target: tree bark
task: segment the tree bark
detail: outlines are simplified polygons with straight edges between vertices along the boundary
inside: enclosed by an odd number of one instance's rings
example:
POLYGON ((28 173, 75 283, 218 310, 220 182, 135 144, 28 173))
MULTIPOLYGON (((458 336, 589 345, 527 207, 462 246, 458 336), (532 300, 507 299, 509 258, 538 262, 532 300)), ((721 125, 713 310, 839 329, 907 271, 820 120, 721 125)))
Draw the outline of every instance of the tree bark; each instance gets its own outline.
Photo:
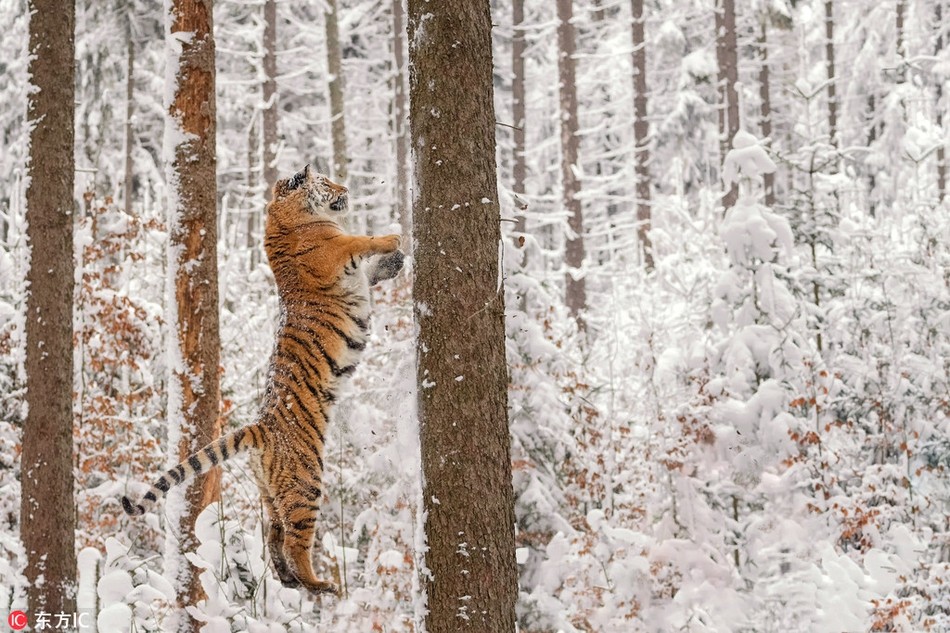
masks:
POLYGON ((634 101, 635 172, 636 176, 638 236, 643 255, 643 262, 648 271, 654 268, 654 262, 649 232, 651 224, 651 178, 649 168, 650 157, 649 142, 649 127, 647 101, 647 66, 643 11, 644 5, 643 0, 632 0, 632 13, 633 17, 632 32, 633 41, 634 101))
POLYGON ((575 30, 572 23, 573 11, 573 0, 557 0, 558 30, 558 64, 560 109, 562 197, 564 207, 568 214, 569 233, 565 248, 565 261, 567 269, 565 276, 565 301, 571 315, 577 322, 579 327, 584 328, 583 312, 586 307, 586 284, 582 271, 585 255, 583 212, 579 196, 581 185, 578 176, 579 164, 578 109, 576 87, 576 63, 574 56, 576 51, 575 30))
POLYGON ((325 21, 326 43, 328 59, 328 69, 330 74, 329 85, 329 91, 331 115, 331 128, 333 144, 332 176, 337 182, 344 183, 348 180, 347 160, 348 156, 346 136, 344 90, 345 85, 342 64, 342 54, 339 37, 338 10, 338 0, 326 0, 329 11, 325 12, 325 21))
MULTIPOLYGON (((524 0, 512 0, 512 19, 513 27, 512 50, 512 76, 513 149, 512 191, 519 196, 524 196, 527 171, 525 152, 526 100, 525 67, 525 59, 526 45, 524 29, 524 0)), ((517 237, 522 237, 526 232, 526 203, 517 203, 515 231, 517 237)), ((527 263, 523 260, 522 265, 527 263)))
POLYGON ((504 297, 499 268, 500 213, 496 179, 490 2, 463 0, 409 0, 410 122, 416 181, 414 295, 418 328, 417 359, 418 398, 423 476, 423 503, 427 549, 420 581, 427 596, 426 630, 430 633, 484 632, 514 633, 518 577, 515 559, 514 508, 507 415, 507 373, 505 353, 504 297))
POLYGON ((838 134, 837 111, 836 81, 835 58, 833 0, 825 0, 825 15, 826 63, 828 84, 827 89, 829 132, 830 142, 833 147, 838 148, 837 138, 838 134))
MULTIPOLYGON (((760 23, 760 30, 757 43, 760 56, 759 83, 760 105, 760 128, 766 147, 771 147, 772 123, 770 80, 770 72, 768 56, 768 35, 767 26, 768 20, 767 16, 763 16, 760 23)), ((765 203, 769 208, 775 205, 775 176, 774 172, 763 174, 764 182, 765 203)))
POLYGON ((30 612, 71 613, 76 609, 75 513, 73 467, 72 400, 73 373, 72 318, 74 279, 73 240, 74 185, 75 3, 52 0, 30 0, 30 56, 29 71, 36 90, 29 93, 28 120, 31 127, 30 142, 29 184, 26 195, 27 235, 31 248, 26 309, 26 401, 28 408, 22 434, 20 528, 26 556, 27 599, 30 612))
POLYGON ((125 147, 124 174, 124 210, 127 215, 132 215, 134 170, 133 154, 134 143, 132 119, 134 115, 134 68, 135 48, 131 9, 129 7, 127 17, 128 21, 127 60, 126 95, 125 147))
MULTIPOLYGON (((739 128, 739 106, 736 85, 738 81, 738 67, 735 0, 717 0, 715 19, 717 38, 717 58, 719 69, 719 87, 720 99, 719 120, 720 142, 720 168, 723 165, 726 155, 731 147, 732 141, 739 128)), ((722 198, 724 209, 733 207, 738 197, 738 186, 733 182, 722 198)))
POLYGON ((265 190, 265 197, 278 178, 277 157, 278 135, 277 56, 277 21, 276 0, 265 0, 264 7, 264 55, 263 59, 264 81, 262 88, 264 108, 262 115, 262 123, 261 136, 263 143, 263 174, 265 190))
MULTIPOLYGON (((942 203, 946 195, 947 181, 946 142, 941 142, 936 151, 938 199, 942 203)), ((934 13, 937 32, 935 42, 935 57, 939 57, 944 45, 944 26, 942 21, 943 13, 943 0, 936 0, 934 13)), ((937 78, 935 88, 935 101, 936 123, 938 130, 942 129, 943 123, 943 78, 937 78)))
MULTIPOLYGON (((172 464, 181 461, 217 436, 219 341, 216 239, 215 70, 211 0, 173 0, 166 24, 166 38, 174 86, 169 86, 174 95, 166 120, 166 154, 174 158, 166 167, 169 190, 169 260, 170 294, 167 307, 168 337, 175 352, 170 365, 168 413, 172 464)), ((216 497, 215 479, 203 476, 170 492, 166 510, 170 527, 166 548, 166 572, 177 592, 179 610, 171 631, 198 631, 200 623, 184 612, 183 606, 196 603, 203 595, 197 571, 182 555, 198 547, 193 528, 197 515, 216 497)))
POLYGON ((395 147, 396 163, 395 193, 396 201, 395 209, 403 237, 407 241, 406 248, 410 247, 412 228, 409 192, 408 151, 406 125, 407 109, 405 87, 405 66, 404 17, 403 0, 393 0, 392 10, 393 14, 393 52, 394 74, 393 78, 394 110, 393 126, 395 147))

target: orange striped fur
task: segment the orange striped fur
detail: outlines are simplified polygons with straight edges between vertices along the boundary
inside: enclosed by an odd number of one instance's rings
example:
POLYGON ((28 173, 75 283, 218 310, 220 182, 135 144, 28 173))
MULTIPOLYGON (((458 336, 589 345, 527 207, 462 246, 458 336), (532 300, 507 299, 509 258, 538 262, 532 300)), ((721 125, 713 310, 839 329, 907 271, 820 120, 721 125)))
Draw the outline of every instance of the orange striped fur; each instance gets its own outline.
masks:
POLYGON ((338 221, 347 208, 347 189, 314 172, 308 167, 274 185, 272 201, 268 204, 265 247, 276 282, 282 310, 264 398, 257 422, 218 439, 163 474, 137 504, 124 496, 121 503, 128 514, 141 515, 173 485, 207 471, 241 451, 249 451, 251 464, 270 520, 268 547, 277 575, 285 586, 302 586, 314 593, 336 593, 335 584, 315 577, 310 556, 322 486, 324 448, 329 416, 342 378, 353 371, 366 344, 369 313, 368 283, 395 277, 404 263, 398 235, 379 237, 355 236, 344 233, 338 221), (364 270, 360 262, 373 257, 364 270))

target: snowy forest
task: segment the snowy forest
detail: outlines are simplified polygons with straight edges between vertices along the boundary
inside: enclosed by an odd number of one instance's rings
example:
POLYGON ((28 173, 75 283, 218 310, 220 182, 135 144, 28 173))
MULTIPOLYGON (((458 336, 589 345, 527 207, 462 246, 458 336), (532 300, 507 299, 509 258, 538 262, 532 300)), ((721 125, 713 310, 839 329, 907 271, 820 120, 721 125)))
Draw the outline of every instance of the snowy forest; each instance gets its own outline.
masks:
POLYGON ((947 164, 950 64, 950 1, 933 0, 0 0, 0 617, 26 612, 29 630, 176 632, 532 633, 950 631, 950 206, 947 164), (256 421, 281 311, 262 239, 272 184, 308 165, 350 188, 349 232, 366 235, 401 234, 408 260, 398 278, 373 286, 369 345, 335 405, 327 435, 314 565, 341 593, 318 597, 280 583, 269 563, 264 509, 244 456, 224 463, 182 497, 130 518, 118 502, 182 460, 190 416, 202 412, 214 436, 256 421), (457 512, 432 491, 428 419, 441 424, 467 474, 502 473, 501 486, 474 479, 447 492, 475 515, 490 501, 513 513, 514 525, 496 524, 505 575, 467 572, 479 542, 434 531, 433 512, 457 512), (505 299, 470 314, 477 322, 498 322, 497 351, 481 353, 482 331, 465 321, 436 341, 470 350, 481 360, 451 374, 451 358, 431 359, 429 321, 471 300, 472 289, 505 299), (452 594, 448 616, 430 558, 444 548, 473 592, 452 594), (201 274, 218 290, 188 320, 180 279, 201 274), (188 326, 200 322, 217 336, 202 343, 204 375, 187 377, 188 326), (440 414, 428 395, 452 386, 471 397, 440 414), (471 207, 442 209, 437 192, 456 186, 470 192, 471 207), (440 235, 476 225, 488 227, 445 239, 446 270, 432 269, 440 235), (478 447, 496 440, 511 457, 485 465, 478 447), (199 139, 175 126, 199 119, 211 136, 199 139), (477 390, 482 371, 502 393, 483 399, 477 390), (198 242, 206 257, 191 267, 180 254, 198 242), (477 419, 488 401, 501 404, 501 418, 477 419), (30 334, 59 319, 62 336, 30 334), (203 200, 208 216, 188 215, 203 200))

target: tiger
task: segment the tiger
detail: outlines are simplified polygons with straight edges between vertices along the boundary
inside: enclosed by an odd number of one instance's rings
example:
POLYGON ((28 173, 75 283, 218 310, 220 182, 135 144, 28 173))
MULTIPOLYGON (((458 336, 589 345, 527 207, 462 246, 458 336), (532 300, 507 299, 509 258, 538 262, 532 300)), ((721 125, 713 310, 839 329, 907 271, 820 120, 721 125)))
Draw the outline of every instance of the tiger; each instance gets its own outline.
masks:
POLYGON ((328 423, 342 380, 353 372, 368 339, 369 285, 397 276, 405 260, 397 234, 376 237, 349 235, 342 230, 341 220, 348 210, 348 189, 307 167, 274 185, 266 210, 265 249, 276 284, 280 309, 275 348, 271 357, 264 395, 256 421, 205 446, 160 477, 137 504, 124 495, 120 501, 128 515, 141 515, 173 486, 214 467, 246 450, 269 521, 267 544, 274 571, 284 587, 302 587, 314 594, 338 594, 336 584, 316 577, 311 560, 319 502, 323 494, 324 449, 328 423))

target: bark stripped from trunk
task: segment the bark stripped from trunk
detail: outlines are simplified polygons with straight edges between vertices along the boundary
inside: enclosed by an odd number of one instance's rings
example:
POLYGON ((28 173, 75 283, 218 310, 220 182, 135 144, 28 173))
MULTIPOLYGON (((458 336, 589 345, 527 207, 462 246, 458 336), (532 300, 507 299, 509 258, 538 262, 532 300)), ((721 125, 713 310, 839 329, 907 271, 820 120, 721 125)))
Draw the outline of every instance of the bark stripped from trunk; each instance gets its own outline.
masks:
MULTIPOLYGON (((180 461, 217 437, 219 344, 216 251, 215 67, 211 0, 171 0, 166 36, 170 47, 168 63, 175 64, 168 75, 176 80, 166 122, 166 155, 173 161, 166 167, 169 186, 169 267, 171 294, 167 308, 170 344, 178 357, 173 356, 169 382, 169 436, 173 443, 170 462, 180 461)), ((177 592, 178 607, 196 603, 203 595, 197 571, 182 555, 198 547, 193 528, 198 513, 217 496, 216 478, 203 476, 171 492, 166 507, 170 527, 166 548, 166 566, 177 592)), ((197 631, 201 625, 182 610, 178 613, 174 631, 197 631)))
POLYGON ((427 547, 420 580, 427 597, 426 629, 431 633, 483 632, 514 633, 517 590, 514 524, 515 520, 507 416, 507 372, 505 355, 504 294, 499 267, 500 215, 496 180, 494 111, 492 93, 491 21, 488 1, 454 0, 409 0, 410 116, 417 193, 414 212, 414 300, 418 329, 418 398, 423 476, 423 501, 427 547))
POLYGON ((51 0, 31 0, 29 72, 36 90, 29 93, 28 118, 31 128, 29 183, 26 195, 27 234, 31 249, 26 310, 26 378, 28 411, 22 434, 20 526, 26 557, 27 600, 30 612, 71 613, 76 609, 75 507, 73 485, 72 387, 73 375, 72 316, 74 277, 73 245, 75 13, 74 3, 51 0))

